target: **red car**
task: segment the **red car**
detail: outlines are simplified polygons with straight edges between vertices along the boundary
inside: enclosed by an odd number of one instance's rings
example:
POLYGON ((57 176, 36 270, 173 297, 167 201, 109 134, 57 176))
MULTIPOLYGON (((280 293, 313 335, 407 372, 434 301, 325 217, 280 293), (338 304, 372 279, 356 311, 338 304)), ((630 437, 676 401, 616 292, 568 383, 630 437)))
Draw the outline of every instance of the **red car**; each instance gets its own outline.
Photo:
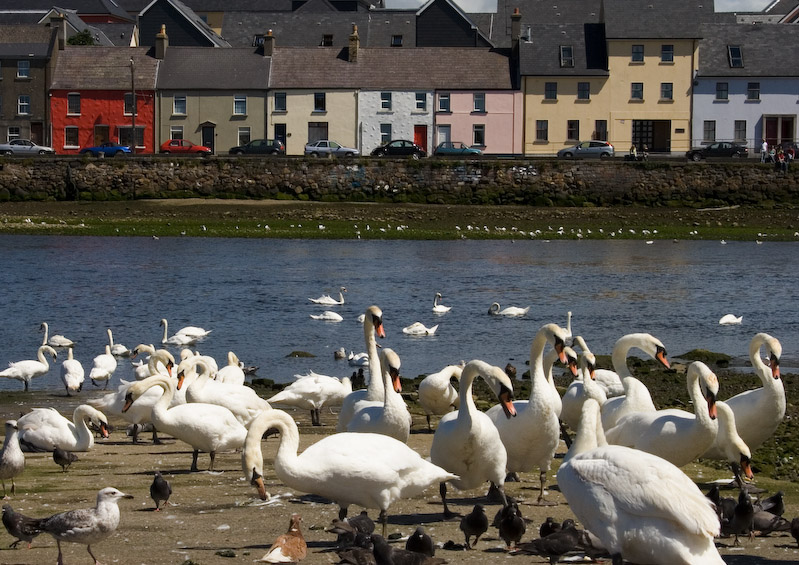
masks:
POLYGON ((160 149, 160 153, 167 154, 173 153, 178 154, 191 154, 212 155, 212 150, 208 147, 194 144, 190 141, 183 139, 170 139, 161 144, 160 149))

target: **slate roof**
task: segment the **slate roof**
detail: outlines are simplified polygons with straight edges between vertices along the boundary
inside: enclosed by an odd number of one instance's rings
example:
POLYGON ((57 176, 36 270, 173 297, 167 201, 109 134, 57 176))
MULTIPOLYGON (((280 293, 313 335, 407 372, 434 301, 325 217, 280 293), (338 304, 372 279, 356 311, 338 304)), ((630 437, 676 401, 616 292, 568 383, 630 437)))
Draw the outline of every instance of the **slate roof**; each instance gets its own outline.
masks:
POLYGON ((734 22, 735 16, 730 13, 715 13, 712 0, 604 0, 604 10, 607 38, 611 40, 616 39, 685 39, 700 38, 700 24, 712 22, 734 22))
POLYGON ((351 88, 393 90, 432 89, 463 90, 502 90, 514 88, 509 58, 504 54, 495 50, 475 48, 359 48, 358 62, 348 63, 348 48, 323 47, 313 48, 281 48, 277 47, 272 58, 272 77, 270 83, 270 88, 317 88, 326 90, 351 88))
POLYGON ((53 77, 51 89, 76 90, 130 90, 131 82, 130 59, 135 61, 135 84, 137 90, 155 90, 158 61, 147 54, 150 48, 146 47, 131 48, 121 47, 69 46, 59 54, 53 77))
MULTIPOLYGON (((51 11, 39 20, 39 25, 45 25, 50 24, 50 13, 62 14, 67 23, 67 38, 77 33, 88 30, 93 38, 96 45, 105 46, 113 46, 114 44, 106 35, 104 31, 95 25, 86 23, 74 10, 68 10, 63 8, 53 7, 51 11)), ((132 22, 123 24, 106 24, 109 25, 122 25, 133 26, 132 22)))
POLYGON ((141 19, 153 5, 160 1, 167 2, 185 18, 189 22, 212 44, 217 47, 231 47, 229 43, 214 32, 202 18, 188 6, 179 0, 153 0, 138 14, 141 19))
POLYGON ((792 25, 766 24, 708 24, 702 27, 703 38, 699 46, 700 51, 698 76, 708 77, 799 77, 799 66, 794 63, 799 55, 799 27, 792 25), (728 48, 731 44, 741 46, 744 66, 739 68, 731 68, 729 63, 728 48))
POLYGON ((169 46, 159 68, 158 89, 220 89, 224 90, 237 89, 267 89, 269 85, 271 58, 261 56, 261 49, 247 48, 233 48, 219 49, 207 47, 187 47, 169 46))
POLYGON ((530 26, 531 36, 529 41, 519 41, 520 75, 526 76, 608 76, 607 63, 607 52, 603 24, 578 24, 547 24, 530 26), (571 45, 574 59, 574 66, 570 68, 561 68, 560 55, 560 46, 571 45))
POLYGON ((79 14, 89 14, 93 15, 104 14, 110 15, 118 18, 130 20, 132 19, 129 13, 114 0, 4 0, 0 0, 0 10, 27 10, 45 13, 51 10, 55 5, 75 11, 79 14))
POLYGON ((130 46, 135 24, 131 23, 93 23, 90 27, 97 30, 105 35, 110 45, 121 46, 130 46))
POLYGON ((53 32, 51 28, 39 25, 2 25, 0 29, 0 57, 48 58, 50 54, 50 50, 53 44, 53 32))

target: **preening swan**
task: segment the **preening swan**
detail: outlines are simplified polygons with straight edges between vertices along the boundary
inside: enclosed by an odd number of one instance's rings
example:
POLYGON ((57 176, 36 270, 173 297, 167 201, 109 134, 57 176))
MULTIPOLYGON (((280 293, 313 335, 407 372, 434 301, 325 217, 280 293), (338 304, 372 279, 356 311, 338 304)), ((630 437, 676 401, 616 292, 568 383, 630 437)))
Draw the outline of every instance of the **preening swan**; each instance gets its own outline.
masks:
POLYGON ((349 365, 355 367, 363 367, 369 365, 369 355, 367 352, 363 352, 356 354, 351 350, 347 357, 349 365))
POLYGON ((331 311, 325 311, 320 314, 316 315, 311 314, 310 316, 312 319, 333 322, 339 322, 343 321, 343 317, 339 314, 335 312, 331 311))
POLYGON ((704 453, 713 443, 718 431, 715 400, 718 393, 719 385, 716 375, 702 362, 694 361, 688 367, 686 378, 688 391, 694 407, 694 414, 677 409, 630 413, 621 418, 614 427, 605 432, 608 443, 635 448, 658 456, 678 467, 686 465, 704 453))
POLYGON ((560 426, 553 399, 552 387, 547 380, 543 362, 543 352, 547 343, 551 344, 562 362, 566 362, 565 349, 566 330, 555 324, 547 324, 540 328, 530 346, 531 388, 529 400, 519 400, 512 402, 517 418, 507 419, 504 405, 495 405, 485 413, 495 425, 507 452, 507 469, 509 473, 527 472, 535 468, 539 469, 540 488, 538 502, 543 502, 546 476, 560 440, 560 426))
POLYGON ((438 324, 431 327, 427 327, 422 323, 417 321, 410 325, 402 329, 403 333, 408 335, 419 336, 430 335, 434 335, 439 326, 438 324))
POLYGON ((451 384, 451 378, 460 379, 463 369, 463 365, 450 365, 438 372, 429 375, 422 380, 418 387, 418 400, 425 411, 427 419, 428 430, 432 431, 430 419, 430 415, 442 415, 457 409, 459 405, 458 392, 451 384))
POLYGON ((163 334, 161 342, 162 344, 177 345, 190 345, 195 343, 200 338, 197 336, 178 333, 168 338, 168 323, 165 318, 160 320, 160 325, 163 326, 163 334))
POLYGON ((719 321, 719 325, 741 325, 743 316, 736 317, 734 314, 727 314, 721 317, 719 321))
POLYGON ((117 359, 111 354, 109 345, 105 345, 105 354, 101 354, 95 357, 93 361, 93 366, 89 375, 91 381, 94 386, 99 386, 96 381, 105 381, 104 389, 107 387, 110 380, 117 367, 117 359))
MULTIPOLYGON (((473 360, 466 364, 461 374, 459 395, 460 407, 458 411, 451 412, 442 417, 433 438, 430 457, 432 462, 460 476, 450 482, 460 490, 474 489, 486 481, 491 481, 499 490, 505 504, 506 500, 503 487, 506 474, 507 454, 497 429, 489 417, 476 408, 472 394, 472 383, 478 376, 482 377, 500 401, 505 415, 508 419, 516 414, 512 401, 512 382, 502 369, 479 360, 473 360)), ((446 482, 441 481, 440 490, 445 516, 450 517, 454 514, 449 510, 446 499, 446 482)))
POLYGON ((262 499, 266 497, 261 439, 266 430, 274 428, 280 432, 280 443, 274 461, 274 471, 280 481, 290 488, 303 492, 316 494, 334 501, 340 506, 340 520, 346 516, 348 506, 354 504, 366 508, 380 509, 380 521, 385 532, 388 510, 393 502, 418 495, 433 484, 458 477, 427 461, 405 444, 388 436, 377 434, 340 433, 324 437, 298 455, 299 433, 295 421, 282 410, 271 410, 260 415, 250 426, 242 454, 242 466, 246 479, 256 486, 262 499))
POLYGON ((109 327, 107 332, 111 354, 115 356, 121 356, 125 357, 129 356, 133 353, 122 344, 114 343, 112 331, 109 327))
POLYGON ((45 355, 46 352, 52 356, 54 362, 57 358, 57 353, 51 346, 43 345, 38 348, 37 355, 37 360, 26 360, 9 363, 8 368, 0 372, 0 377, 12 378, 23 382, 25 391, 29 391, 29 386, 32 379, 46 374, 49 370, 49 364, 45 355))
POLYGON ((191 470, 197 471, 197 460, 199 451, 209 452, 210 456, 210 465, 209 470, 213 471, 216 452, 238 449, 243 446, 247 430, 235 417, 231 411, 221 406, 201 403, 190 403, 169 407, 176 390, 176 383, 172 378, 156 375, 132 384, 128 390, 124 412, 149 388, 157 386, 163 389, 163 394, 155 403, 152 410, 152 421, 157 429, 191 445, 194 449, 191 470))
POLYGON ((340 405, 346 396, 352 392, 352 385, 349 376, 340 380, 330 376, 315 373, 311 371, 308 375, 297 375, 297 380, 269 399, 270 404, 284 404, 303 409, 310 410, 312 426, 321 426, 320 411, 325 406, 340 405))
POLYGON ((220 369, 216 373, 215 380, 222 383, 242 386, 245 381, 245 374, 240 361, 236 354, 232 351, 229 351, 227 356, 228 364, 220 369))
POLYGON ((437 292, 434 299, 434 303, 432 311, 437 314, 444 314, 450 311, 452 307, 439 304, 439 300, 442 299, 442 294, 437 292))
POLYGON ((656 456, 626 447, 604 444, 597 401, 590 399, 584 403, 583 414, 576 439, 557 472, 558 484, 572 511, 585 528, 597 537, 612 556, 614 565, 621 565, 622 559, 641 564, 664 565, 725 565, 714 544, 714 537, 719 535, 720 525, 712 504, 680 469, 656 456))
POLYGON ((339 291, 339 299, 337 300, 329 295, 323 295, 317 299, 309 298, 308 300, 315 304, 326 305, 340 305, 344 304, 344 298, 343 293, 347 292, 346 288, 342 286, 339 291))
POLYGON ((81 362, 73 358, 73 349, 69 347, 68 354, 68 358, 62 362, 61 371, 61 377, 66 389, 67 397, 72 392, 79 392, 82 388, 85 376, 85 372, 81 362))
POLYGON ((52 347, 72 347, 75 345, 73 341, 62 335, 58 334, 48 337, 49 328, 47 322, 42 322, 40 328, 44 333, 43 339, 41 345, 48 345, 52 347))
POLYGON ((718 400, 715 404, 717 412, 718 430, 712 446, 701 458, 725 460, 729 462, 739 486, 743 487, 742 473, 749 479, 753 479, 753 473, 751 469, 751 451, 738 433, 733 410, 724 402, 718 400), (715 453, 719 453, 722 457, 714 457, 715 453))
POLYGON ((74 409, 72 422, 52 408, 37 408, 19 418, 18 423, 20 442, 26 451, 51 451, 56 447, 70 451, 88 451, 94 444, 94 437, 87 425, 87 420, 100 429, 102 437, 108 438, 108 423, 105 415, 91 406, 83 404, 74 409))
POLYGON ((530 308, 529 306, 525 308, 511 306, 504 309, 500 310, 500 304, 496 302, 493 302, 488 311, 488 315, 497 315, 509 317, 517 317, 524 316, 528 312, 530 308))

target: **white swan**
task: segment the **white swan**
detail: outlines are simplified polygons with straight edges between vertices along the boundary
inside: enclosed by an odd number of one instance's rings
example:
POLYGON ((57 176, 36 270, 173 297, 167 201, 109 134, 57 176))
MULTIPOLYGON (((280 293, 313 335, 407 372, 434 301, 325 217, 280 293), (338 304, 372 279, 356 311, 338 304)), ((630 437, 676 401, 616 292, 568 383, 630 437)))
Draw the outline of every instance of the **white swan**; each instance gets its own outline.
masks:
MULTIPOLYGON (((562 358, 558 349, 552 348, 544 355, 543 362, 543 366, 551 397, 552 408, 559 419, 562 411, 562 399, 555 383, 553 373, 554 363, 562 358)), ((565 363, 570 373, 575 377, 579 374, 578 367, 578 357, 575 351, 571 347, 565 346, 562 350, 566 360, 565 363)), ((568 336, 568 333, 564 335, 568 336)))
MULTIPOLYGON (((779 360, 782 353, 782 346, 777 339, 766 333, 758 333, 752 338, 749 348, 750 360, 755 371, 762 383, 762 387, 743 392, 725 401, 733 412, 738 433, 750 450, 754 451, 772 436, 784 417, 786 408, 786 401, 784 385, 780 377, 779 360), (768 364, 764 363, 759 352, 765 346, 768 364)), ((716 444, 703 455, 710 458, 721 459, 723 454, 716 444)))
POLYGON ((132 350, 132 358, 141 353, 150 352, 146 364, 135 366, 134 372, 137 380, 142 380, 156 374, 164 373, 172 377, 172 372, 175 362, 174 356, 168 351, 164 349, 156 350, 152 345, 140 344, 132 350))
POLYGON ((694 407, 694 414, 677 409, 630 413, 621 418, 615 426, 605 432, 608 443, 635 448, 658 456, 678 467, 684 466, 703 454, 713 443, 718 431, 715 402, 719 385, 716 375, 703 362, 695 361, 688 366, 686 378, 688 391, 694 407))
POLYGON ((335 312, 331 311, 325 311, 320 314, 316 315, 311 314, 310 316, 312 319, 333 322, 339 322, 343 321, 343 317, 339 314, 335 312))
MULTIPOLYGON (((120 417, 129 423, 133 425, 132 434, 132 440, 134 444, 138 442, 138 434, 142 424, 151 423, 152 408, 157 400, 162 396, 163 392, 159 387, 151 387, 143 394, 124 412, 128 390, 133 383, 122 380, 116 392, 110 392, 98 398, 88 400, 88 403, 108 416, 120 417)), ((157 431, 153 427, 153 444, 160 444, 157 435, 157 431)))
POLYGON ((401 364, 399 356, 390 348, 383 348, 380 353, 380 357, 384 390, 384 402, 359 402, 346 428, 348 432, 369 433, 377 433, 389 436, 407 444, 412 423, 411 415, 405 402, 401 395, 401 384, 399 371, 401 364))
POLYGON ((439 326, 438 324, 431 327, 427 327, 422 323, 417 321, 410 325, 402 329, 403 333, 408 335, 419 336, 430 335, 434 335, 437 330, 439 326))
POLYGON ((382 400, 384 396, 384 388, 379 357, 377 350, 376 336, 385 338, 385 332, 382 315, 382 310, 374 305, 366 309, 363 325, 364 340, 366 345, 370 378, 366 389, 353 391, 344 400, 338 417, 337 432, 342 432, 346 430, 346 426, 355 410, 355 406, 360 400, 375 401, 382 400))
POLYGON ((155 403, 152 410, 152 421, 157 429, 174 437, 192 446, 194 450, 191 471, 197 471, 197 459, 199 450, 210 453, 210 465, 209 470, 213 471, 215 456, 218 451, 234 450, 242 447, 248 430, 238 421, 230 410, 219 405, 200 403, 190 403, 169 407, 176 390, 175 380, 159 375, 132 384, 128 390, 124 411, 149 388, 156 386, 162 388, 163 394, 155 403))
POLYGON ((670 368, 665 348, 659 340, 647 333, 633 333, 620 337, 614 346, 611 358, 614 369, 623 383, 625 395, 609 398, 602 406, 602 420, 603 428, 607 430, 615 426, 619 419, 627 413, 646 411, 656 411, 648 390, 642 382, 632 376, 626 361, 629 351, 634 347, 640 349, 658 361, 667 368, 670 368))
POLYGON ((227 355, 228 364, 217 371, 215 376, 215 380, 222 383, 242 386, 245 381, 245 374, 240 361, 236 354, 232 351, 229 351, 227 355))
POLYGON ((460 379, 464 365, 450 365, 439 371, 429 375, 422 380, 418 387, 418 401, 426 413, 428 430, 432 431, 430 419, 430 415, 443 415, 453 410, 458 409, 459 403, 458 391, 451 384, 451 378, 460 379))
POLYGON ((114 343, 112 331, 109 327, 107 333, 109 341, 110 351, 112 355, 117 356, 121 356, 126 357, 132 354, 131 350, 129 350, 123 345, 118 343, 114 343))
POLYGON ((753 479, 753 473, 751 467, 751 451, 738 433, 734 413, 727 403, 718 400, 715 404, 717 412, 718 430, 715 438, 712 447, 700 457, 707 459, 717 459, 727 461, 731 466, 739 484, 743 486, 743 481, 740 476, 741 472, 747 479, 753 479), (721 456, 714 456, 717 452, 721 456))
POLYGON ((10 362, 8 368, 0 372, 0 377, 10 378, 22 381, 24 384, 24 390, 28 391, 32 379, 48 373, 50 367, 45 354, 46 352, 52 356, 54 362, 57 358, 57 353, 50 345, 43 345, 38 348, 37 355, 37 360, 26 360, 15 362, 10 362))
POLYGON ((725 565, 714 544, 714 537, 719 535, 720 525, 711 503, 691 480, 678 468, 659 457, 626 447, 604 444, 597 402, 592 399, 585 402, 577 438, 565 458, 557 474, 558 485, 575 516, 592 534, 596 535, 612 556, 614 565, 621 564, 623 559, 636 563, 658 565, 725 565))
MULTIPOLYGON (((503 487, 506 473, 507 454, 497 429, 489 417, 476 408, 472 394, 473 381, 479 376, 483 378, 499 400, 507 419, 516 414, 512 401, 512 382, 502 369, 479 360, 473 360, 466 364, 461 374, 459 395, 460 407, 458 411, 451 412, 442 417, 433 438, 430 457, 432 462, 460 476, 450 482, 459 490, 474 489, 485 481, 491 481, 499 490, 504 502, 505 496, 503 487)), ((446 518, 453 516, 446 502, 446 483, 441 481, 440 492, 446 518)))
POLYGON ((177 389, 180 390, 183 386, 188 364, 192 365, 203 369, 194 380, 185 389, 187 403, 202 403, 218 405, 227 408, 243 426, 248 426, 262 411, 271 409, 270 404, 256 393, 252 388, 234 384, 220 382, 210 378, 210 371, 205 361, 200 357, 195 356, 182 363, 178 375, 177 389))
POLYGON ((60 414, 53 408, 36 408, 18 419, 18 425, 20 442, 26 451, 51 451, 56 447, 70 451, 87 451, 93 447, 94 443, 93 433, 88 428, 87 421, 91 421, 93 425, 100 429, 102 437, 108 438, 108 424, 106 416, 91 406, 83 404, 74 409, 72 422, 60 414))
POLYGON ((117 359, 111 354, 109 345, 105 345, 105 353, 97 356, 93 359, 93 366, 90 372, 89 377, 94 386, 99 386, 96 381, 105 381, 105 387, 106 389, 113 374, 117 368, 117 359))
POLYGON ((722 316, 719 321, 719 325, 738 325, 742 324, 742 320, 743 316, 739 316, 737 317, 733 314, 727 314, 722 316))
POLYGON ((76 344, 71 340, 62 335, 58 334, 48 337, 49 328, 47 322, 42 322, 40 328, 44 333, 43 339, 41 345, 48 345, 52 347, 72 347, 76 344))
POLYGON ((346 288, 342 286, 339 291, 339 299, 337 300, 329 295, 323 295, 317 299, 309 298, 308 300, 315 304, 326 305, 341 305, 345 303, 343 293, 347 292, 346 288))
POLYGON ((553 399, 552 387, 547 380, 543 363, 543 352, 547 343, 551 344, 563 363, 566 359, 564 353, 566 330, 555 324, 547 324, 540 328, 530 346, 531 388, 529 400, 519 400, 512 402, 517 418, 507 419, 504 405, 495 405, 485 413, 495 425, 507 452, 507 472, 512 473, 527 472, 535 468, 539 469, 540 488, 538 502, 543 502, 546 476, 560 440, 560 426, 553 399))
POLYGON ((201 327, 193 326, 185 326, 176 332, 176 335, 182 335, 192 337, 198 339, 203 338, 209 335, 212 330, 207 330, 201 327))
POLYGON ((72 392, 79 392, 82 388, 85 377, 85 372, 83 367, 79 360, 74 359, 73 354, 73 349, 69 347, 68 354, 68 358, 62 362, 61 371, 61 377, 66 389, 67 397, 72 392))
POLYGON ((523 308, 519 307, 511 306, 501 310, 500 308, 500 304, 496 302, 493 302, 488 311, 488 315, 497 315, 509 317, 517 317, 524 316, 529 311, 530 307, 523 308))
POLYGON ((435 483, 458 478, 458 477, 427 461, 404 443, 384 435, 343 433, 327 436, 307 448, 298 456, 299 434, 295 421, 281 410, 272 410, 264 413, 251 424, 242 454, 242 467, 246 478, 257 487, 261 498, 265 498, 263 462, 261 439, 265 431, 274 428, 280 432, 280 443, 274 461, 274 470, 279 480, 289 487, 302 492, 317 494, 334 501, 340 506, 340 520, 345 517, 349 505, 355 504, 364 508, 380 509, 380 520, 385 531, 388 510, 395 501, 416 496, 435 483))
POLYGON ((352 392, 352 385, 349 376, 340 380, 334 377, 315 373, 311 371, 308 375, 297 375, 297 380, 269 399, 270 404, 283 404, 292 406, 302 409, 310 410, 312 426, 321 426, 320 411, 325 406, 341 405, 345 397, 352 392))
POLYGON ((168 338, 168 321, 164 318, 160 320, 160 325, 163 326, 163 334, 161 342, 162 344, 177 345, 190 345, 195 343, 199 338, 195 336, 178 333, 168 338))
POLYGON ((356 354, 351 350, 347 358, 349 365, 355 367, 361 367, 369 365, 369 355, 367 352, 363 352, 356 354))
MULTIPOLYGON (((578 429, 584 403, 586 399, 591 398, 597 401, 600 406, 608 399, 605 390, 596 380, 595 357, 586 346, 581 347, 583 352, 580 358, 580 371, 576 379, 570 384, 562 398, 562 410, 560 416, 561 421, 574 431, 578 429)), ((581 338, 577 335, 575 342, 581 338)))
POLYGON ((442 297, 441 293, 437 292, 434 299, 434 303, 432 311, 437 314, 444 314, 450 311, 452 307, 443 305, 438 302, 442 297))

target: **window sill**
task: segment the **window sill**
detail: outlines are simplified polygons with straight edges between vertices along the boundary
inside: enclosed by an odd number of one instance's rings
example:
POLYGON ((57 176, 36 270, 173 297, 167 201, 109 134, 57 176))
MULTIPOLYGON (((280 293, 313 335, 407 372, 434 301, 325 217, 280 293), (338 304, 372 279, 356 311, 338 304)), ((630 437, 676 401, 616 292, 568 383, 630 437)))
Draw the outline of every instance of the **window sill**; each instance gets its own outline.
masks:
POLYGON ((287 114, 287 110, 273 110, 272 113, 272 115, 285 115, 287 114))
POLYGON ((642 66, 646 63, 643 61, 632 61, 628 64, 631 66, 642 66))
POLYGON ((249 116, 245 113, 239 114, 235 113, 231 115, 234 118, 246 118, 249 116))
POLYGON ((188 114, 184 113, 172 113, 171 116, 171 118, 175 119, 180 118, 186 118, 188 114))
POLYGON ((664 99, 662 98, 658 100, 659 105, 660 104, 672 104, 674 103, 674 99, 664 99))
POLYGON ((575 99, 575 103, 578 104, 588 104, 592 101, 589 99, 583 99, 577 98, 579 99, 575 99))
POLYGON ((474 115, 483 116, 487 114, 488 113, 484 110, 475 110, 470 113, 470 114, 474 116, 474 115))
POLYGON ((376 112, 379 115, 392 115, 394 112, 392 110, 386 109, 381 109, 376 112))
POLYGON ((69 117, 79 117, 82 115, 79 113, 67 113, 66 116, 69 117))
POLYGON ((314 115, 326 115, 328 111, 324 110, 313 110, 312 113, 314 115))
POLYGON ((439 109, 438 111, 437 109, 437 114, 442 114, 451 115, 453 111, 449 110, 445 110, 439 109))
POLYGON ((762 101, 759 99, 747 99, 746 98, 745 103, 750 104, 754 104, 756 103, 758 104, 762 101))
POLYGON ((717 99, 714 99, 713 103, 725 104, 729 103, 729 99, 721 99, 715 98, 717 99))
POLYGON ((76 146, 66 145, 62 147, 62 149, 69 150, 75 150, 80 149, 80 146, 76 146))
POLYGON ((556 99, 550 99, 544 98, 542 101, 543 104, 555 104, 559 101, 556 99))
POLYGON ((14 78, 16 81, 25 82, 31 81, 33 79, 30 77, 22 77, 18 76, 14 78))
POLYGON ((629 103, 638 104, 642 104, 645 102, 644 99, 632 98, 630 100, 629 98, 629 103))
POLYGON ((538 139, 533 142, 534 144, 543 145, 548 145, 550 141, 546 140, 538 140, 538 139))
POLYGON ((676 62, 672 61, 660 61, 659 65, 670 66, 674 66, 676 62))

